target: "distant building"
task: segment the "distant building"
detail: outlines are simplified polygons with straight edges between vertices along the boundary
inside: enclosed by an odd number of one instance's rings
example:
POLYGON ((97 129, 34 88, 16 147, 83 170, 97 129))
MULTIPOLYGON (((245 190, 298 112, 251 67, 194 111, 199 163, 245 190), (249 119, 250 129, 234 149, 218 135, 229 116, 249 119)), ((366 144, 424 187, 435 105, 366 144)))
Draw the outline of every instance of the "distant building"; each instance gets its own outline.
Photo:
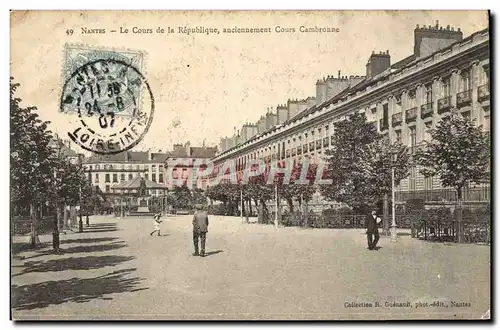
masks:
MULTIPOLYGON (((168 153, 160 151, 156 152, 148 151, 126 151, 112 155, 94 155, 84 160, 83 165, 86 171, 91 179, 94 186, 98 186, 103 193, 108 194, 113 194, 111 187, 119 183, 130 180, 138 176, 140 176, 160 184, 164 184, 164 164, 167 157, 168 153)), ((153 192, 158 194, 160 192, 153 192)))
POLYGON ((60 138, 56 133, 53 138, 49 143, 50 147, 51 147, 59 158, 63 158, 68 160, 74 164, 79 164, 84 159, 84 155, 76 152, 75 150, 71 149, 71 140, 64 140, 60 138))
MULTIPOLYGON (((171 174, 167 173, 166 177, 177 181, 175 182, 167 182, 167 184, 175 184, 180 185, 179 182, 192 178, 194 171, 203 170, 206 163, 216 156, 217 152, 217 147, 191 147, 189 141, 185 144, 174 144, 172 152, 168 154, 165 171, 172 171, 171 174), (168 164, 175 164, 172 168, 168 168, 168 164)), ((206 189, 208 180, 201 180, 201 179, 194 182, 192 180, 192 185, 187 184, 190 189, 206 189)))

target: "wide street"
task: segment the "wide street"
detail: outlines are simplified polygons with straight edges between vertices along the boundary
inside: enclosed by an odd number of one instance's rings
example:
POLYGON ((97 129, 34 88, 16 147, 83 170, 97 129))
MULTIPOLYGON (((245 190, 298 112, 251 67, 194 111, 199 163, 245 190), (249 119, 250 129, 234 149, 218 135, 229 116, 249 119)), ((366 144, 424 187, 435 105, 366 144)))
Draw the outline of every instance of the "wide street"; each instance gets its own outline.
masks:
MULTIPOLYGON (((378 251, 366 250, 366 237, 361 229, 332 230, 324 229, 278 228, 267 225, 241 223, 239 218, 211 216, 207 244, 208 257, 192 257, 191 216, 172 216, 162 223, 162 236, 150 237, 154 221, 149 217, 137 218, 91 217, 91 225, 82 233, 61 234, 61 248, 66 252, 61 255, 50 254, 51 235, 40 236, 43 247, 37 250, 20 252, 12 261, 12 314, 14 319, 321 319, 372 319, 481 318, 490 308, 490 246, 434 243, 412 239, 404 230, 397 243, 391 243, 389 238, 381 237, 378 251), (410 307, 385 307, 392 302, 410 303, 410 307), (451 307, 452 302, 463 302, 462 307, 451 307), (444 306, 430 306, 434 302, 442 302, 444 306), (358 307, 364 304, 372 303, 372 307, 358 307)), ((28 241, 26 237, 15 237, 14 242, 28 241)))

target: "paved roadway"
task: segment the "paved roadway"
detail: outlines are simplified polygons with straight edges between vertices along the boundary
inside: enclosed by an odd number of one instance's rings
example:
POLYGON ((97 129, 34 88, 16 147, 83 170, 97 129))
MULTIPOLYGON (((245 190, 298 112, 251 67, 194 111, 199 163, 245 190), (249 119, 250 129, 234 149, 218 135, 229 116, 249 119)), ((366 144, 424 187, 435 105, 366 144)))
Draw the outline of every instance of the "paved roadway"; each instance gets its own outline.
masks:
MULTIPOLYGON (((69 233, 61 236, 64 255, 51 255, 49 247, 20 253, 12 262, 12 311, 14 319, 305 319, 377 319, 438 318, 480 318, 490 307, 490 246, 444 244, 419 241, 408 236, 400 236, 398 243, 391 243, 388 238, 381 237, 378 251, 366 250, 366 237, 363 230, 340 230, 285 228, 254 224, 242 224, 239 218, 211 217, 207 246, 208 257, 192 257, 190 216, 171 217, 162 224, 163 236, 150 238, 149 232, 153 230, 153 218, 136 218, 92 217, 92 226, 83 233, 69 233), (417 308, 417 303, 431 303, 436 301, 443 302, 445 307, 430 306, 417 308), (412 307, 385 307, 386 302, 410 303, 412 307), (465 303, 465 307, 451 307, 451 301, 465 303), (370 302, 373 307, 348 307, 370 302)), ((41 236, 42 243, 50 243, 51 236, 41 236)), ((26 238, 15 237, 16 242, 26 238)))

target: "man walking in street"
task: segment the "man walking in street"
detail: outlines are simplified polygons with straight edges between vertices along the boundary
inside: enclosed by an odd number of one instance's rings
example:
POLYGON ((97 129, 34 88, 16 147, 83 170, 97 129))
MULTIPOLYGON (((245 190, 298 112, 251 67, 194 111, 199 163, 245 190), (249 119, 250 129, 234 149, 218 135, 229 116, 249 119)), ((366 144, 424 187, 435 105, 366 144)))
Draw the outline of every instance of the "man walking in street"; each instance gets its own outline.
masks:
POLYGON ((376 244, 377 244, 379 240, 378 223, 381 221, 379 217, 377 217, 377 213, 374 209, 371 213, 371 214, 367 215, 366 220, 367 231, 366 232, 367 236, 368 248, 369 250, 373 250, 376 249, 376 244))
POLYGON ((195 251, 193 255, 198 256, 205 257, 205 251, 206 235, 208 231, 208 227, 209 223, 208 216, 207 212, 203 210, 203 205, 196 205, 197 210, 193 217, 193 240, 195 251), (201 240, 201 250, 199 250, 198 243, 199 240, 201 240))

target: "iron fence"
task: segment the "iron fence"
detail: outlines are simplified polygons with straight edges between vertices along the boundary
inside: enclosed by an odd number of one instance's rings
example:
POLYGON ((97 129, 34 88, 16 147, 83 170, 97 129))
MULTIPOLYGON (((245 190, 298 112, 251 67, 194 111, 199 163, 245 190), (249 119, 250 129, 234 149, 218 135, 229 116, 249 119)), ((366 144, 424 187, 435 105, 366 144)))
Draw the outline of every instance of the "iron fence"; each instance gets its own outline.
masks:
MULTIPOLYGON (((489 210, 489 206, 477 208, 463 208, 461 217, 457 214, 458 210, 455 205, 444 207, 434 208, 417 211, 409 211, 404 209, 403 205, 399 205, 396 209, 396 220, 397 228, 410 229, 412 237, 425 240, 436 241, 449 241, 461 243, 490 243, 491 235, 491 214, 489 210)), ((311 211, 306 213, 300 212, 285 213, 281 215, 280 225, 289 226, 319 228, 333 228, 342 229, 356 228, 361 229, 366 227, 365 219, 366 215, 354 214, 346 214, 335 210, 311 211)), ((269 217, 262 222, 272 224, 276 213, 270 212, 269 217)), ((390 215, 386 222, 391 223, 390 215)))

